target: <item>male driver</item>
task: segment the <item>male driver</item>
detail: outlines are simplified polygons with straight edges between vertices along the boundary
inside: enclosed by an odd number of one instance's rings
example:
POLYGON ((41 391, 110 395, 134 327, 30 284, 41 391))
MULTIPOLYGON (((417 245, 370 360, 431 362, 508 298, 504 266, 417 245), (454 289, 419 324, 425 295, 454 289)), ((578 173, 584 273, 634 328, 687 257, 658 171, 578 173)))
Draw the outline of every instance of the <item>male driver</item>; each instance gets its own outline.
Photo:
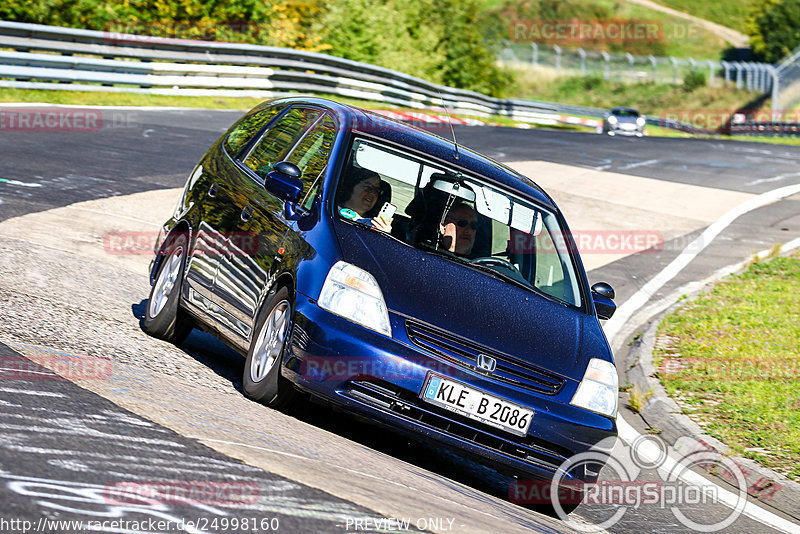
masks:
POLYGON ((469 255, 473 247, 478 226, 476 214, 472 207, 463 203, 457 203, 451 208, 446 217, 443 225, 440 225, 441 242, 443 247, 451 252, 461 256, 465 256, 469 255))

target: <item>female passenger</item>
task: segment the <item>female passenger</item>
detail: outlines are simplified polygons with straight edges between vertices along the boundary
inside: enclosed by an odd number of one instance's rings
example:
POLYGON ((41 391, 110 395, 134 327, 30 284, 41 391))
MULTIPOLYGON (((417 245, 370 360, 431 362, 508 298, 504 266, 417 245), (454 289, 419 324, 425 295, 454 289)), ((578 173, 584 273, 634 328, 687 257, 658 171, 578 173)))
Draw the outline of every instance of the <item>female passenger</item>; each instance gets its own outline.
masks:
POLYGON ((340 214, 346 217, 356 219, 367 219, 366 223, 379 230, 390 233, 391 229, 392 218, 386 219, 377 216, 381 207, 377 205, 381 195, 382 182, 378 173, 362 168, 353 168, 341 185, 337 197, 337 202, 340 214))

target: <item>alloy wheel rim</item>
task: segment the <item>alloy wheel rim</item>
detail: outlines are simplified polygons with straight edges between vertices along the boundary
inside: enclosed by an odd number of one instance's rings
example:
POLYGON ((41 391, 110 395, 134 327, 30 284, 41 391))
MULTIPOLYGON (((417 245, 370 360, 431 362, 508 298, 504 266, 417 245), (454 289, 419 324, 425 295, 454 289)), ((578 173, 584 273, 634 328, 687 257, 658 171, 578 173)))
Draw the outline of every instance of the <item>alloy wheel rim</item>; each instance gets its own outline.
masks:
POLYGON ((183 253, 183 248, 176 248, 166 261, 168 262, 160 272, 149 304, 150 312, 150 316, 155 317, 159 315, 164 308, 179 276, 182 263, 183 253))
POLYGON ((282 351, 288 328, 289 320, 289 301, 283 300, 275 307, 265 321, 259 333, 250 366, 250 377, 252 382, 257 383, 261 382, 275 365, 279 358, 282 351))

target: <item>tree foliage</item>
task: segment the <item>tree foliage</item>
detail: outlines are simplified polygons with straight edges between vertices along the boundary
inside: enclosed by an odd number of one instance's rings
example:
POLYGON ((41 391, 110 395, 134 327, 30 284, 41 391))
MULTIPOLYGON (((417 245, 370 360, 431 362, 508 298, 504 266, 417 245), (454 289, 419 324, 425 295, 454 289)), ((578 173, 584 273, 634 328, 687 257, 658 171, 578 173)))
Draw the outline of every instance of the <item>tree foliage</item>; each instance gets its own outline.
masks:
POLYGON ((496 54, 479 29, 479 0, 124 0, 44 0, 34 3, 23 0, 5 0, 0 6, 0 19, 131 34, 249 43, 317 51, 399 70, 438 83, 500 96, 511 82, 511 76, 496 65, 496 54))
POLYGON ((753 6, 752 12, 747 22, 747 32, 750 37, 750 42, 756 55, 761 59, 768 62, 777 62, 791 53, 796 47, 800 46, 800 0, 758 0, 753 6))
POLYGON ((330 45, 330 53, 358 61, 363 61, 398 70, 438 83, 459 88, 474 90, 494 96, 501 96, 511 82, 511 77, 496 65, 496 55, 479 30, 478 7, 476 0, 328 0, 320 20, 319 32, 325 36, 324 41, 330 45))

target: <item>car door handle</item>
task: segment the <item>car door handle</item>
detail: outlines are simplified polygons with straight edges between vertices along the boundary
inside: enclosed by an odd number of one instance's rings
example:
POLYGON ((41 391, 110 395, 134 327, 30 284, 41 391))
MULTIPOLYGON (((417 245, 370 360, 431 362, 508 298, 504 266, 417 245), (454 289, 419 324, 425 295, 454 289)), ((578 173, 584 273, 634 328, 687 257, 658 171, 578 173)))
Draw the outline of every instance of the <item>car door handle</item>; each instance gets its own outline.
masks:
POLYGON ((208 191, 208 196, 212 198, 216 197, 217 191, 217 183, 213 183, 210 187, 208 191))
POLYGON ((246 206, 242 211, 241 215, 241 219, 243 222, 247 222, 252 216, 253 210, 251 206, 246 206))

